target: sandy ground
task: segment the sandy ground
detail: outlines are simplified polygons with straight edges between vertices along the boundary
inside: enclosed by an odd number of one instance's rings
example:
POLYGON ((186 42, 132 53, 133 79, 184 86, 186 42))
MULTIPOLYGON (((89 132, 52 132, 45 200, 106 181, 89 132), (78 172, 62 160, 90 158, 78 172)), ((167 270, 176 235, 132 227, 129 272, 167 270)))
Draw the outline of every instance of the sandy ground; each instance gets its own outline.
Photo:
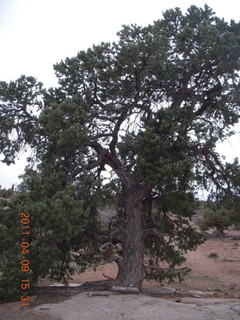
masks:
POLYGON ((191 252, 186 255, 187 259, 187 264, 192 270, 192 271, 181 285, 181 286, 193 289, 197 289, 221 291, 236 291, 240 292, 240 241, 236 241, 228 239, 222 240, 209 240, 200 246, 195 252, 191 252), (217 258, 215 259, 208 256, 213 253, 217 254, 217 258))
MULTIPOLYGON (((224 239, 212 239, 199 246, 197 250, 186 254, 187 262, 185 265, 191 268, 192 272, 186 277, 185 281, 181 283, 176 282, 170 286, 196 290, 212 290, 220 292, 229 291, 240 291, 240 240, 237 241, 226 238, 224 239), (208 256, 212 253, 217 254, 217 258, 211 258, 208 256)), ((105 280, 104 275, 115 278, 117 271, 117 266, 113 263, 97 267, 97 271, 95 272, 91 269, 82 274, 75 274, 70 282, 75 283, 83 283, 87 281, 105 280)), ((154 282, 144 282, 144 286, 159 286, 159 283, 152 281, 154 282)))

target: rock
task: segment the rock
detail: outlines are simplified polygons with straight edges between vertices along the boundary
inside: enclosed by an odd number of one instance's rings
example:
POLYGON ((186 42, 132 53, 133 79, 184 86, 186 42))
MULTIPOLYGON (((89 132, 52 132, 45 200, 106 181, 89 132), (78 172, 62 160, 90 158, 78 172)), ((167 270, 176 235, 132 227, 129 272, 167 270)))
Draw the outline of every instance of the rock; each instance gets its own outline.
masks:
POLYGON ((240 235, 232 235, 230 236, 232 240, 240 240, 240 235))
POLYGON ((239 315, 240 315, 240 306, 233 306, 231 309, 234 311, 239 315))
POLYGON ((210 297, 211 297, 215 295, 215 292, 208 292, 210 291, 206 292, 202 291, 189 290, 189 294, 191 297, 198 298, 207 297, 205 298, 210 297))
POLYGON ((154 296, 157 295, 157 296, 166 295, 172 295, 176 293, 178 291, 174 288, 168 287, 156 286, 152 286, 154 287, 147 287, 143 288, 143 294, 146 294, 154 296))
POLYGON ((206 293, 202 291, 196 290, 189 290, 189 293, 193 295, 204 296, 206 293))
POLYGON ((235 300, 218 299, 196 299, 186 302, 186 298, 182 299, 178 303, 164 299, 142 295, 110 295, 106 300, 101 297, 92 297, 89 299, 83 292, 59 304, 48 304, 31 309, 37 314, 41 308, 48 308, 46 315, 61 317, 65 320, 111 320, 115 319, 128 320, 177 320, 204 320, 208 319, 215 320, 224 320, 228 319, 235 320, 239 320, 239 301, 235 300), (203 300, 200 309, 196 302, 200 300, 203 300), (186 303, 182 303, 184 299, 186 303), (209 300, 209 304, 206 303, 209 300))

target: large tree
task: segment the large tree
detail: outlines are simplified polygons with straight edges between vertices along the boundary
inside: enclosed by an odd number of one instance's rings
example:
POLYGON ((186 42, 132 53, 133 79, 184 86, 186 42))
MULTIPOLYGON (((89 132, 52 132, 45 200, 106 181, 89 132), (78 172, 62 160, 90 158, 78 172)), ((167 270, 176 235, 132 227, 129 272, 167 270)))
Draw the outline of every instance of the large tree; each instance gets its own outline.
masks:
MULTIPOLYGON (((76 57, 68 58, 54 66, 59 85, 46 91, 34 78, 23 76, 15 82, 1 83, 0 128, 1 137, 0 146, 7 163, 13 162, 16 154, 24 145, 29 144, 35 152, 39 172, 42 176, 62 172, 59 184, 63 189, 70 185, 84 190, 84 184, 92 183, 92 187, 85 190, 88 197, 93 197, 100 188, 109 190, 109 196, 117 199, 118 216, 110 227, 106 243, 101 244, 100 251, 107 249, 112 252, 111 259, 117 262, 119 268, 116 283, 126 286, 141 288, 144 277, 161 279, 163 270, 158 261, 166 261, 171 270, 183 261, 183 254, 186 250, 195 248, 200 241, 198 234, 191 227, 189 220, 194 210, 194 194, 199 187, 216 186, 214 191, 228 189, 229 182, 224 171, 224 164, 215 149, 217 142, 229 136, 232 127, 239 119, 240 24, 231 20, 230 24, 215 16, 210 7, 198 8, 192 5, 184 15, 180 9, 168 10, 163 14, 163 18, 146 27, 134 25, 124 27, 118 34, 118 42, 95 45, 86 51, 79 52, 76 57)), ((100 241, 107 232, 98 232, 95 237, 100 241)), ((50 189, 45 196, 52 194, 50 189)))

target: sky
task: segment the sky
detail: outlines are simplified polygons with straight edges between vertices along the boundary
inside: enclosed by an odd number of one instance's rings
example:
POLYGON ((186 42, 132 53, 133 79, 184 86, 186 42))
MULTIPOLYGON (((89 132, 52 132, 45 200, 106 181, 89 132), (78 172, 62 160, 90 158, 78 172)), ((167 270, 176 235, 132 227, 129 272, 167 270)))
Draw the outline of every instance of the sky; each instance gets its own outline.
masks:
MULTIPOLYGON (((183 0, 179 1, 173 0, 164 1, 150 0, 144 1, 136 0, 41 0, 0 0, 0 38, 1 42, 0 57, 0 81, 16 80, 22 74, 34 76, 47 87, 54 86, 56 81, 52 65, 66 58, 74 56, 80 51, 104 41, 110 42, 117 40, 116 33, 120 30, 122 25, 135 23, 139 25, 147 25, 162 17, 162 12, 170 8, 180 7, 184 11, 192 4, 202 7, 206 3, 212 8, 219 17, 224 17, 228 22, 232 19, 240 21, 240 0, 234 0, 223 1, 217 0, 183 0)), ((8 188, 19 182, 18 176, 23 173, 26 162, 26 154, 21 152, 15 165, 8 166, 0 162, 0 186, 8 188)), ((225 156, 228 161, 240 156, 240 126, 235 129, 239 133, 224 143, 218 146, 218 151, 225 156)))

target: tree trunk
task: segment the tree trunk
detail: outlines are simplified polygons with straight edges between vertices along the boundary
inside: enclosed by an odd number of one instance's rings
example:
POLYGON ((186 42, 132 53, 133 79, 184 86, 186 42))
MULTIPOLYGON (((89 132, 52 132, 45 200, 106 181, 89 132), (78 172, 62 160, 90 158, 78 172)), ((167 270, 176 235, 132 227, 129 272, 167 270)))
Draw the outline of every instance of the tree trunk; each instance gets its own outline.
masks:
POLYGON ((126 287, 133 287, 137 288, 141 290, 144 277, 144 243, 142 227, 142 219, 143 199, 136 193, 126 193, 125 203, 126 225, 125 227, 126 231, 126 237, 123 244, 123 260, 119 268, 118 274, 116 279, 116 283, 121 286, 126 287))
POLYGON ((222 226, 217 226, 216 228, 216 232, 218 237, 224 238, 225 233, 224 232, 224 227, 222 226))

